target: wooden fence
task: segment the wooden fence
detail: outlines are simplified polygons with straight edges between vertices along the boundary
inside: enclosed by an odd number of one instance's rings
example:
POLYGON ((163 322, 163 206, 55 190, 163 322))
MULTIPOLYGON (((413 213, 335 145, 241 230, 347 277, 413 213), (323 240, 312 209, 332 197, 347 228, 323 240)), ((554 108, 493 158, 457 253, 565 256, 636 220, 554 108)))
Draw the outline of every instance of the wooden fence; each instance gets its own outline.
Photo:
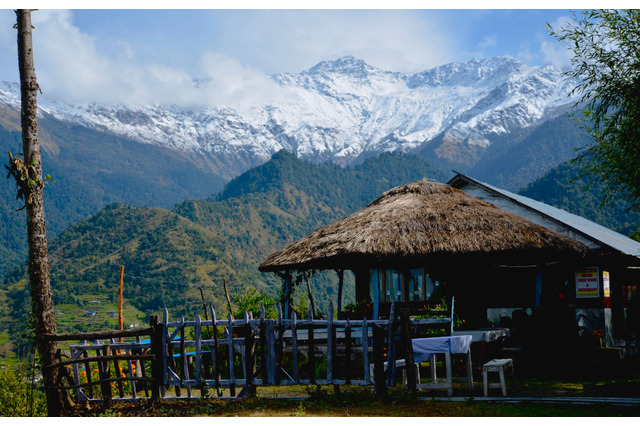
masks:
MULTIPOLYGON (((279 308, 279 319, 265 319, 264 308, 256 320, 247 312, 242 319, 217 320, 214 307, 210 306, 210 320, 203 321, 198 315, 195 321, 170 321, 168 311, 164 311, 162 323, 152 315, 149 328, 129 331, 49 336, 44 337, 56 340, 84 340, 82 344, 71 345, 69 359, 45 368, 65 368, 68 385, 58 385, 57 389, 75 391, 76 401, 100 401, 108 406, 113 400, 134 401, 146 398, 191 399, 203 397, 230 399, 254 395, 258 386, 307 385, 375 385, 378 393, 395 384, 395 359, 406 359, 411 367, 413 354, 410 345, 406 345, 416 327, 448 328, 452 318, 410 319, 406 309, 397 319, 393 305, 388 320, 333 320, 333 308, 330 304, 327 320, 298 319, 294 312, 291 319, 284 319, 279 308), (135 341, 120 342, 115 339, 134 337, 135 341), (96 339, 104 339, 108 342, 86 343, 96 339)), ((410 388, 413 374, 408 374, 410 388)))

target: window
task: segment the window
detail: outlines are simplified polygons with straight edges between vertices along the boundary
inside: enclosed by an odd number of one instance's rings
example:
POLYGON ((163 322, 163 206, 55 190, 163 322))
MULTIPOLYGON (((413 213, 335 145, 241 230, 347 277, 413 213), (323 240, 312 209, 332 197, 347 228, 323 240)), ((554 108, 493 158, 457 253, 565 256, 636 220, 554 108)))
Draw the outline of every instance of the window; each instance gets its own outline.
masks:
POLYGON ((370 295, 375 294, 374 285, 379 286, 380 292, 380 302, 387 303, 401 301, 424 301, 429 300, 434 292, 434 283, 424 269, 415 268, 410 270, 388 269, 379 269, 370 273, 370 295))

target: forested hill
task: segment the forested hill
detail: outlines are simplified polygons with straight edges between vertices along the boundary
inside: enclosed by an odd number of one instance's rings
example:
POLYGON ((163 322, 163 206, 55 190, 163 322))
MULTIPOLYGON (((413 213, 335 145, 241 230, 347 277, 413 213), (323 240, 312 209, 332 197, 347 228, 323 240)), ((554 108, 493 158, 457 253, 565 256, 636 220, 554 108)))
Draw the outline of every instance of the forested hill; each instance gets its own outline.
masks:
POLYGON ((620 200, 616 200, 610 205, 602 205, 604 185, 596 181, 590 181, 587 177, 583 177, 581 168, 577 165, 568 162, 561 165, 520 191, 519 194, 545 203, 583 217, 628 236, 636 233, 640 226, 640 214, 628 211, 629 204, 620 200), (585 189, 588 183, 592 183, 589 188, 585 189))
MULTIPOLYGON (((45 185, 44 196, 48 236, 51 240, 72 223, 88 218, 109 203, 118 201, 132 205, 171 208, 175 203, 190 197, 206 197, 222 188, 224 184, 223 180, 205 168, 196 168, 193 162, 179 153, 164 148, 145 145, 101 132, 46 118, 39 119, 44 172, 51 175, 54 181, 45 185)), ((14 180, 4 179, 5 173, 0 181, 0 277, 18 262, 26 259, 27 253, 25 211, 15 212, 24 204, 15 199, 16 189, 14 180)), ((14 124, 4 122, 12 117, 10 110, 4 111, 0 109, 0 150, 4 164, 7 160, 7 150, 15 155, 22 151, 21 134, 14 124)), ((19 123, 19 116, 13 118, 19 123)))
MULTIPOLYGON (((256 268, 268 255, 317 228, 341 218, 364 206, 392 187, 424 178, 446 180, 443 172, 415 157, 399 154, 383 154, 354 168, 342 168, 331 164, 317 165, 301 160, 286 152, 279 152, 267 163, 232 180, 220 194, 205 200, 190 200, 177 204, 173 210, 113 204, 109 205, 90 218, 69 227, 50 243, 51 278, 56 306, 63 306, 66 313, 80 310, 83 300, 99 295, 112 297, 117 286, 119 265, 125 265, 125 300, 137 309, 147 314, 167 306, 174 316, 202 310, 198 287, 204 287, 219 307, 225 307, 222 279, 226 278, 231 295, 238 294, 250 286, 276 297, 282 282, 272 274, 262 274, 256 268)), ((25 270, 18 268, 9 273, 3 285, 11 300, 18 301, 28 298, 25 270)), ((322 279, 313 294, 320 306, 325 306, 329 298, 334 299, 334 289, 324 285, 322 279)))

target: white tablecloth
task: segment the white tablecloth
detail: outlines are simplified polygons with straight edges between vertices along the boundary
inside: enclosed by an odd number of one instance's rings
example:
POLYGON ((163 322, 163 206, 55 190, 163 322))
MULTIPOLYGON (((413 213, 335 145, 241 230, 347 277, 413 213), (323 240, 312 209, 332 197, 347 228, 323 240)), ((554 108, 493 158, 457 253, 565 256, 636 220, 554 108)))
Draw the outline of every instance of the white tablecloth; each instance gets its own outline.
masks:
POLYGON ((468 330, 456 331, 452 332, 452 336, 467 335, 472 335, 472 342, 484 342, 486 343, 498 340, 503 337, 506 338, 510 336, 508 329, 504 328, 483 328, 485 329, 468 330))
POLYGON ((449 336, 412 339, 412 343, 414 355, 414 362, 419 363, 429 360, 432 355, 440 353, 467 353, 469 351, 472 340, 472 335, 461 335, 457 336, 449 336))

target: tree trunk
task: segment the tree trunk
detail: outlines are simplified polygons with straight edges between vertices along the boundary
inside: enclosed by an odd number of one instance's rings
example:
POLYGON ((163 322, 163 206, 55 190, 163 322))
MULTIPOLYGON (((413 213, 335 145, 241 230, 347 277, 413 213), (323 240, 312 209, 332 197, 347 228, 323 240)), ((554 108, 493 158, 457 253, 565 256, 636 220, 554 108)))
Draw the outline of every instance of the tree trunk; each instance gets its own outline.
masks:
MULTIPOLYGON (((45 229, 45 220, 43 198, 42 167, 37 125, 37 93, 39 88, 36 79, 33 57, 32 40, 31 10, 17 10, 19 68, 21 87, 21 115, 24 161, 25 165, 30 168, 28 178, 35 182, 25 197, 27 212, 27 222, 29 257, 29 276, 31 289, 32 309, 35 325, 36 341, 42 367, 55 363, 57 347, 57 342, 37 338, 43 334, 55 334, 57 330, 49 272, 48 255, 48 247, 45 229)), ((64 392, 53 390, 53 386, 60 383, 59 369, 43 369, 42 373, 46 390, 48 411, 49 416, 61 416, 64 412, 65 403, 64 392)))

